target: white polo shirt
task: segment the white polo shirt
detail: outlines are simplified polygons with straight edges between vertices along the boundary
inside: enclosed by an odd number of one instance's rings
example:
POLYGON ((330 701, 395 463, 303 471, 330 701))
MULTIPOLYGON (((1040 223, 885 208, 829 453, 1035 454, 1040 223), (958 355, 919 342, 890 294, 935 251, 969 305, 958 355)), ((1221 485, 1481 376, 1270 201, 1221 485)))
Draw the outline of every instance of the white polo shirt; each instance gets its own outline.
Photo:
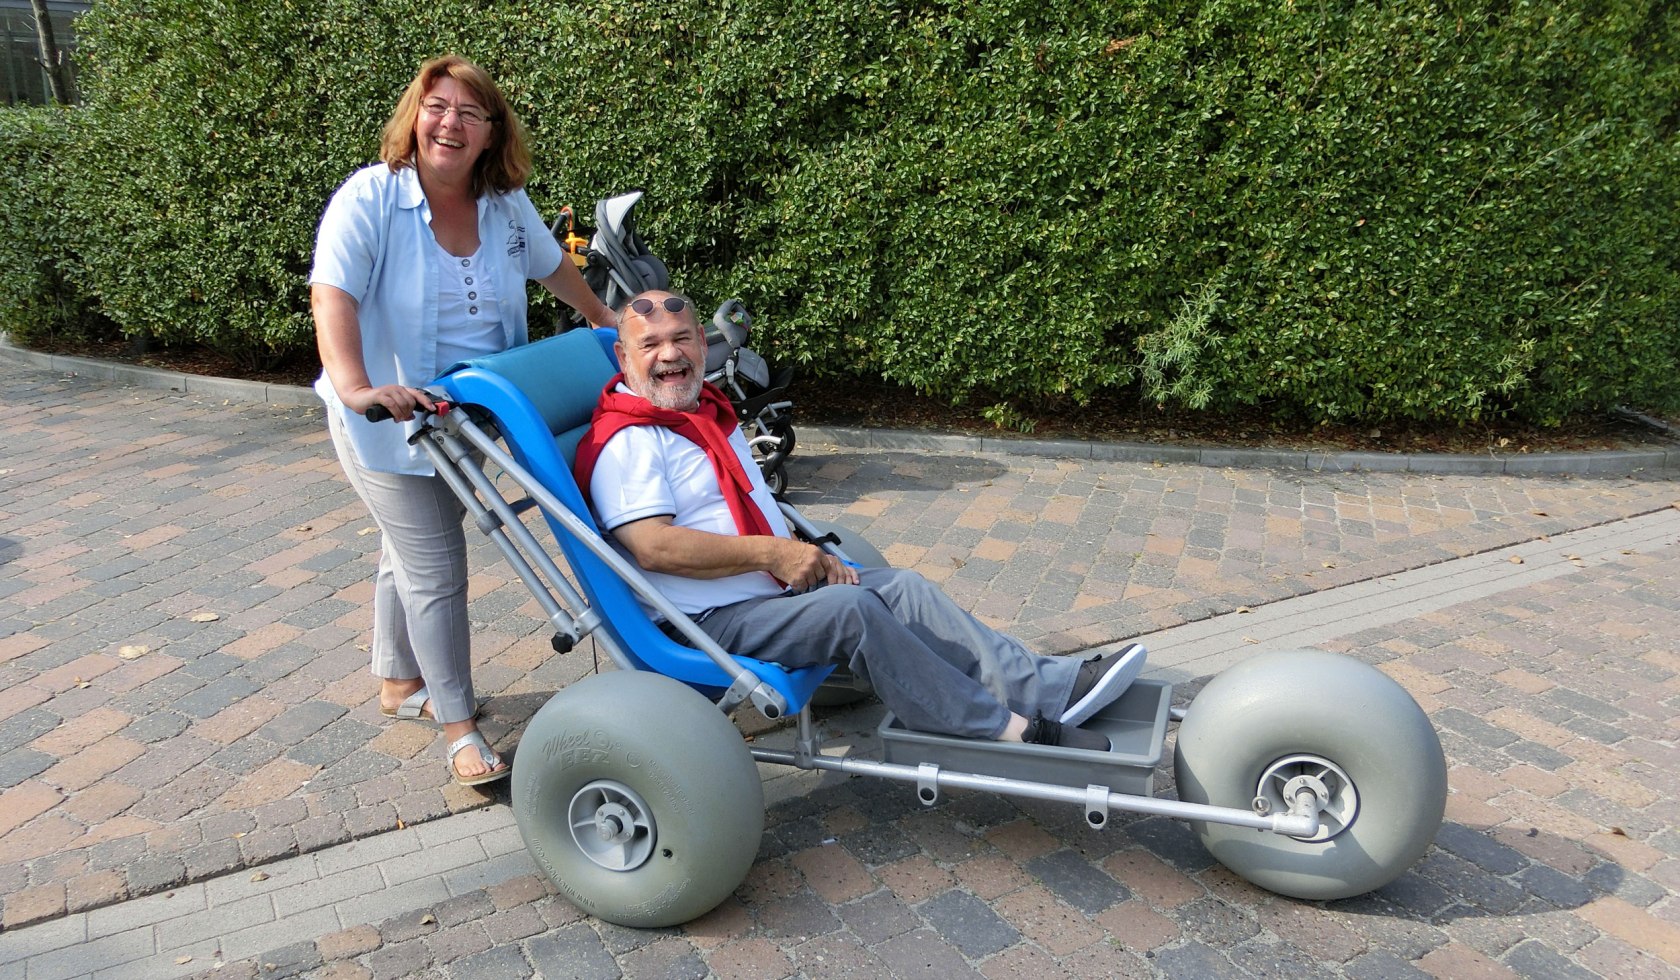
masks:
MULTIPOLYGON (((733 537, 739 533, 709 458, 699 445, 665 426, 631 426, 617 432, 603 448, 591 477, 590 491, 598 522, 608 530, 648 517, 671 516, 675 525, 733 537)), ((756 572, 713 579, 699 579, 644 570, 649 580, 678 608, 691 616, 750 598, 780 594, 785 589, 769 573, 756 572)), ((752 496, 777 536, 792 537, 779 506, 765 483, 739 428, 730 433, 730 443, 752 483, 752 496)), ((614 547, 630 557, 615 540, 614 547)))

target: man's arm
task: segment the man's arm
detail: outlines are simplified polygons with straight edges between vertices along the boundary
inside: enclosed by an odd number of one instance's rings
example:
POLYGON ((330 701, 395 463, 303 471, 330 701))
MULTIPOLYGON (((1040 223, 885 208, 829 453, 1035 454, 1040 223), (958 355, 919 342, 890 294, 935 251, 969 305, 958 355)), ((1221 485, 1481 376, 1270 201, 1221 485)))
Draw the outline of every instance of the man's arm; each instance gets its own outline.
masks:
POLYGON ((759 571, 767 572, 797 592, 826 581, 835 584, 857 584, 857 571, 815 545, 786 538, 763 535, 723 535, 677 526, 669 515, 659 515, 630 522, 613 529, 611 533, 645 570, 699 579, 712 579, 759 571))

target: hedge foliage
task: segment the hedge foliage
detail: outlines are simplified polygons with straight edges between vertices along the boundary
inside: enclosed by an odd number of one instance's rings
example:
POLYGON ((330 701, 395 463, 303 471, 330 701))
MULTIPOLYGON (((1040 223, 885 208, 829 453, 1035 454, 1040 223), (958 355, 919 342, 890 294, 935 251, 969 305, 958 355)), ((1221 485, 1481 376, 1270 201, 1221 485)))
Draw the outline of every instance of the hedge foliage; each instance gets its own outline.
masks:
POLYGON ((537 140, 533 198, 546 210, 644 186, 645 234, 702 304, 739 294, 758 315, 760 350, 826 373, 880 378, 950 398, 1065 406, 1117 388, 1157 402, 1221 409, 1256 404, 1315 420, 1464 422, 1508 413, 1544 423, 1623 402, 1652 409, 1680 404, 1680 6, 1655 0, 1126 0, 1001 0, 981 5, 900 0, 727 0, 589 0, 542 6, 496 0, 99 0, 79 26, 85 106, 65 117, 7 118, 4 193, 32 208, 62 209, 33 236, 36 286, 7 286, 7 317, 67 282, 128 333, 216 346, 258 360, 310 347, 305 282, 316 218, 334 186, 375 154, 379 125, 421 59, 451 49, 480 61, 503 83, 537 140))
POLYGON ((0 111, 0 267, 8 271, 0 280, 0 329, 15 332, 21 339, 60 336, 80 337, 105 328, 89 295, 66 282, 71 265, 58 246, 73 239, 72 215, 61 194, 68 182, 60 171, 71 130, 70 119, 58 108, 22 107, 0 111))

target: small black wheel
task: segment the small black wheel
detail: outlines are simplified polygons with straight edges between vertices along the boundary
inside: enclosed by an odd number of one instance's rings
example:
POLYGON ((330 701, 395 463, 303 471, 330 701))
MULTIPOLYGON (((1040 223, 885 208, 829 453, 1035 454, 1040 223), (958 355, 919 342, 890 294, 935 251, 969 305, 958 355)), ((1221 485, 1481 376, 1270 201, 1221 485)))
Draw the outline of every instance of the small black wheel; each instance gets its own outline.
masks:
POLYGON ((680 925, 710 911, 741 883, 752 866, 762 836, 764 803, 758 770, 737 729, 715 705, 687 686, 662 675, 634 670, 589 676, 557 693, 530 721, 513 764, 513 807, 518 827, 533 857, 568 900, 593 916, 625 926, 645 928, 680 925))
POLYGON ((786 415, 779 415, 770 425, 770 433, 779 439, 776 451, 784 460, 793 454, 797 442, 794 429, 790 420, 786 415))
POLYGON ((786 475, 784 467, 779 464, 763 474, 767 487, 776 498, 781 498, 786 488, 786 475))
POLYGON ((1213 678, 1193 702, 1178 730, 1175 763, 1180 800, 1247 810, 1261 797, 1272 812, 1287 812, 1286 798, 1305 785, 1319 794, 1321 829, 1313 838, 1301 839, 1205 821, 1190 823, 1213 857, 1246 880, 1279 894, 1316 901, 1348 897, 1379 888, 1407 870, 1429 847, 1443 818, 1447 789, 1446 765, 1437 734, 1425 713, 1396 681, 1357 659, 1318 650, 1298 650, 1259 655, 1213 678))

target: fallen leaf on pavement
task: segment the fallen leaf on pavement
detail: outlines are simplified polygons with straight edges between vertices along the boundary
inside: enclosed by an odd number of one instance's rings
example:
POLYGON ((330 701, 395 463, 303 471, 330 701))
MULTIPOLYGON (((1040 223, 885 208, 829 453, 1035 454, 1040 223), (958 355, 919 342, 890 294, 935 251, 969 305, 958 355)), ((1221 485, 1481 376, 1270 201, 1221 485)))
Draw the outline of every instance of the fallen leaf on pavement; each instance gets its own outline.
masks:
POLYGON ((176 958, 174 962, 178 965, 183 965, 190 962, 194 958, 190 955, 184 955, 176 958))
POLYGON ((150 652, 149 646, 143 645, 125 645, 119 648, 118 655, 120 659, 129 660, 134 660, 150 652))
POLYGON ((268 880, 270 876, 263 872, 257 871, 252 874, 250 880, 254 882, 258 882, 268 880))
POLYGON ((1519 556, 1513 556, 1509 559, 1509 563, 1516 564, 1523 564, 1524 560, 1519 556))
POLYGON ((199 623, 205 623, 219 621, 219 614, 211 612, 197 613, 190 617, 192 622, 199 623))
POLYGON ((358 536, 364 536, 373 533, 377 533, 378 529, 375 525, 375 527, 369 527, 361 529, 357 533, 358 536))
POLYGON ((1235 611, 1239 614, 1244 614, 1251 613, 1252 609, 1246 606, 1239 606, 1235 611))

